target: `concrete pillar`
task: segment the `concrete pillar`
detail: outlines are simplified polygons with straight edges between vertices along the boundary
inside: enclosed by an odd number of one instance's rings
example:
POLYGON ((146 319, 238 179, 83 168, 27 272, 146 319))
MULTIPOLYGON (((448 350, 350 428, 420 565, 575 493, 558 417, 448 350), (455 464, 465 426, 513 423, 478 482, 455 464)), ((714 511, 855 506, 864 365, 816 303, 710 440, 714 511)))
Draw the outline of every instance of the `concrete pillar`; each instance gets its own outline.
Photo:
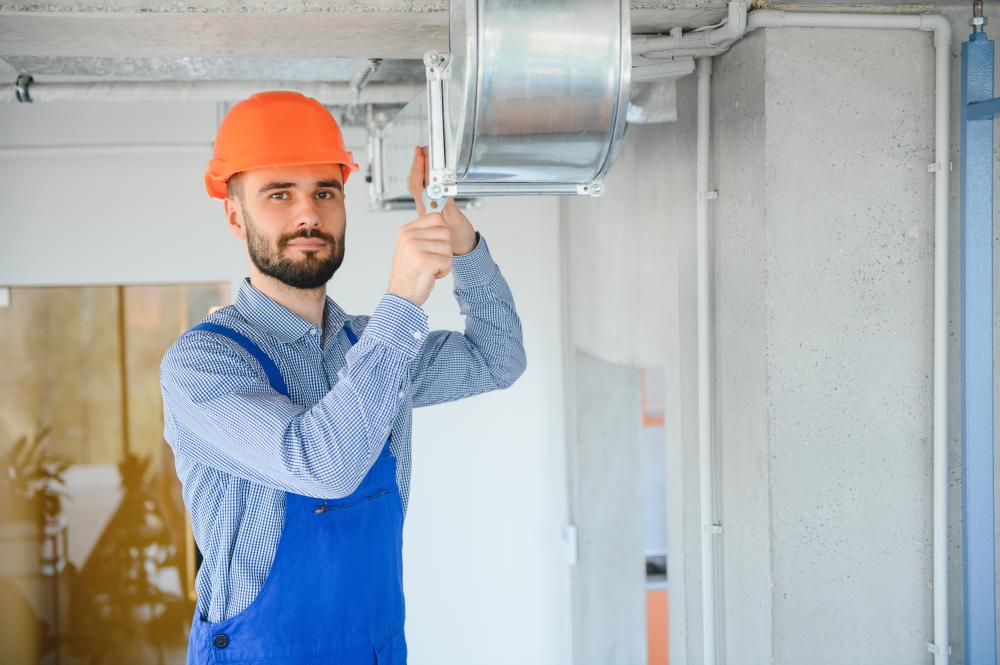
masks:
POLYGON ((624 665, 647 662, 644 552, 641 412, 638 369, 604 362, 585 353, 577 353, 575 359, 576 388, 574 392, 576 421, 573 451, 571 504, 578 535, 578 558, 572 571, 573 665, 624 665))
POLYGON ((924 663, 931 634, 930 525, 933 179, 926 167, 933 159, 933 62, 929 35, 912 32, 785 29, 755 32, 717 62, 713 127, 719 198, 714 210, 718 447, 722 468, 724 647, 727 663, 924 663))

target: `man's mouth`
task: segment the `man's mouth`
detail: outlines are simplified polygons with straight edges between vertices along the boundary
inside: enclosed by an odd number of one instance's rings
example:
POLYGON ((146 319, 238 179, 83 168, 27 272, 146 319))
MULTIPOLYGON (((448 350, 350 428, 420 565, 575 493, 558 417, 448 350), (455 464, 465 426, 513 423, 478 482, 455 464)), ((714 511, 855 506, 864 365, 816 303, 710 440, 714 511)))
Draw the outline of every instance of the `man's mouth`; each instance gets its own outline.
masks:
POLYGON ((288 247, 303 250, 315 250, 323 248, 328 244, 326 240, 315 238, 309 238, 307 239, 298 239, 291 241, 287 244, 288 247))

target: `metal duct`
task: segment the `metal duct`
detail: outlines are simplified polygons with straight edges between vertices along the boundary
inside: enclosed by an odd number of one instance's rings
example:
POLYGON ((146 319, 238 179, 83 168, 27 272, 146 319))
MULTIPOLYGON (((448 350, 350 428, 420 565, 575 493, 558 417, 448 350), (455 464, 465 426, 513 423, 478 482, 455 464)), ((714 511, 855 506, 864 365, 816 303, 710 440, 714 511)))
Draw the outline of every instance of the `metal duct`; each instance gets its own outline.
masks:
MULTIPOLYGON (((383 145, 401 143, 392 134, 408 132, 414 137, 415 118, 428 117, 421 143, 430 146, 430 198, 530 194, 602 194, 602 180, 612 163, 625 130, 631 63, 629 6, 627 0, 532 0, 452 0, 450 13, 451 54, 429 52, 425 57, 428 82, 427 96, 409 104, 394 121, 378 132, 383 145)), ((393 171, 408 168, 410 161, 382 156, 386 183, 406 176, 393 171)))

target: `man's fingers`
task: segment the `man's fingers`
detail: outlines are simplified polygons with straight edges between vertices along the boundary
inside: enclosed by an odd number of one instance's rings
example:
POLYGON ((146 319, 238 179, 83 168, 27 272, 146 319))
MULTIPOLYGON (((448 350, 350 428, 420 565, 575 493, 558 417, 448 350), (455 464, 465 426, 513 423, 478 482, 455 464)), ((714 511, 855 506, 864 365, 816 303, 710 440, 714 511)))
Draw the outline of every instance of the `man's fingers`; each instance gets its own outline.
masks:
POLYGON ((441 213, 432 213, 423 215, 403 226, 403 228, 421 228, 442 227, 449 228, 441 213))
POLYGON ((435 226, 431 227, 408 229, 404 233, 411 238, 421 240, 438 240, 451 242, 451 233, 449 229, 445 227, 439 227, 435 226))
POLYGON ((409 173, 407 177, 407 187, 414 199, 418 214, 423 215, 427 213, 423 199, 423 193, 426 186, 427 174, 427 162, 425 149, 420 146, 416 146, 414 150, 414 154, 409 173))
POLYGON ((424 150, 421 146, 415 146, 414 155, 411 165, 410 171, 407 179, 411 186, 422 190, 426 185, 426 154, 424 150))
POLYGON ((414 245, 423 252, 445 256, 450 259, 453 255, 452 248, 450 240, 427 239, 414 241, 414 245))
POLYGON ((434 274, 436 279, 440 279, 446 276, 450 273, 452 265, 450 254, 446 257, 435 255, 438 259, 436 266, 437 268, 434 274))

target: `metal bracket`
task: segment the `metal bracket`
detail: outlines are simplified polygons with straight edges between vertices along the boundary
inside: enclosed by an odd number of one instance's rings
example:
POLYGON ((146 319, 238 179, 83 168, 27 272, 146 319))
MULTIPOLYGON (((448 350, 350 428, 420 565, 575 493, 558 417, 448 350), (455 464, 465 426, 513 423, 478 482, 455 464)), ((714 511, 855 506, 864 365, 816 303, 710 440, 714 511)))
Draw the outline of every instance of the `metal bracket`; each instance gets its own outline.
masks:
MULTIPOLYGON (((927 643, 926 646, 929 653, 936 655, 942 651, 933 643, 927 643)), ((952 655, 952 649, 950 644, 947 649, 947 655, 952 655)))
POLYGON ((29 87, 34 81, 32 76, 28 74, 21 74, 17 77, 15 85, 17 100, 22 103, 32 103, 29 87))
POLYGON ((721 535, 723 532, 723 528, 721 524, 712 524, 714 525, 707 526, 706 529, 707 532, 713 535, 721 535))
POLYGON ((699 193, 699 200, 718 200, 718 192, 719 191, 715 190, 708 191, 699 193))
POLYGON ((423 193, 423 204, 427 213, 435 212, 439 212, 447 203, 449 196, 446 195, 445 188, 440 182, 433 182, 426 187, 423 193))
POLYGON ((453 195, 446 191, 444 184, 455 180, 454 169, 448 162, 447 128, 448 124, 447 87, 451 77, 451 56, 429 49, 423 56, 427 81, 429 134, 428 141, 429 181, 423 195, 423 201, 427 212, 440 210, 447 203, 446 199, 453 195))
MULTIPOLYGON (((939 162, 937 162, 928 164, 927 168, 928 172, 932 173, 936 173, 944 170, 943 165, 939 162)), ((947 165, 947 171, 950 172, 953 170, 953 164, 950 160, 947 165)))

